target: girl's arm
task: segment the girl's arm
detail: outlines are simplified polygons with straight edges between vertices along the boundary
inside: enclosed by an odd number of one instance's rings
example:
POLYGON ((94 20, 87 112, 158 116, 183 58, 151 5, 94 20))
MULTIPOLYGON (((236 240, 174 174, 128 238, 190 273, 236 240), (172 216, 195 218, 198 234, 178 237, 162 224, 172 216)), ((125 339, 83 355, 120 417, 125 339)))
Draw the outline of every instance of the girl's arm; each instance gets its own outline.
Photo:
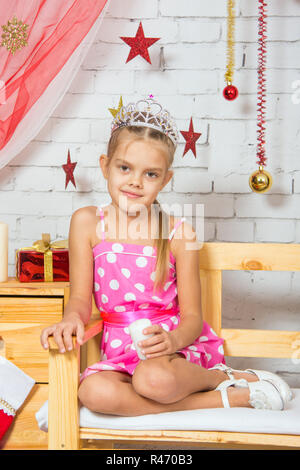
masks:
POLYGON ((70 289, 70 297, 64 309, 64 313, 63 318, 60 322, 45 328, 41 333, 40 341, 45 350, 49 347, 48 336, 52 335, 59 348, 60 352, 64 352, 72 349, 72 335, 76 334, 78 343, 82 344, 84 336, 84 325, 88 323, 92 310, 93 267, 93 254, 90 239, 92 223, 92 213, 89 207, 76 210, 72 216, 70 225, 69 236, 69 267, 70 289))
POLYGON ((64 310, 64 319, 76 315, 82 320, 84 324, 88 323, 91 316, 92 308, 93 272, 93 253, 90 239, 92 224, 92 214, 89 207, 85 207, 76 210, 73 214, 70 222, 69 239, 69 268, 70 290, 70 298, 64 310))
POLYGON ((181 237, 176 238, 176 232, 172 240, 172 251, 176 259, 177 288, 180 313, 181 320, 177 328, 169 332, 174 338, 178 350, 193 343, 196 338, 200 336, 203 326, 203 322, 201 302, 201 290, 199 266, 199 249, 202 245, 197 240, 196 233, 191 224, 184 222, 181 230, 177 231, 182 233, 181 237), (193 250, 189 245, 193 245, 193 250))

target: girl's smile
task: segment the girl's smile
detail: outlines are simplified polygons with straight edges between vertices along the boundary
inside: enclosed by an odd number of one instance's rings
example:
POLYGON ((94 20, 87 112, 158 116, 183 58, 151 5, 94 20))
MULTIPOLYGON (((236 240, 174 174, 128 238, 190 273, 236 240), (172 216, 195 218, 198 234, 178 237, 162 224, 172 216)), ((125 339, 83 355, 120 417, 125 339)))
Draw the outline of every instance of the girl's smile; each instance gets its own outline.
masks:
POLYGON ((140 195, 129 192, 122 191, 123 194, 130 198, 136 198, 140 197, 140 195))

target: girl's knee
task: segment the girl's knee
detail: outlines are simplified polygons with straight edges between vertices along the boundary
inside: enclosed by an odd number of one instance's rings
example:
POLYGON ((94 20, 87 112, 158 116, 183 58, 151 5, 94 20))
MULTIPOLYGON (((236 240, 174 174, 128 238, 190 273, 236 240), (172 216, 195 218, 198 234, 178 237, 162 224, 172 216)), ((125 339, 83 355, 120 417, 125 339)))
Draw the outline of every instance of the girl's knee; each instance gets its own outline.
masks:
POLYGON ((113 413, 117 411, 120 399, 120 388, 116 382, 99 377, 95 377, 95 374, 93 374, 84 379, 79 388, 78 393, 78 397, 82 405, 94 412, 113 413))
POLYGON ((140 363, 137 367, 132 377, 132 384, 136 392, 145 397, 161 403, 169 403, 174 395, 176 390, 176 377, 173 368, 167 364, 151 363, 149 359, 140 363))

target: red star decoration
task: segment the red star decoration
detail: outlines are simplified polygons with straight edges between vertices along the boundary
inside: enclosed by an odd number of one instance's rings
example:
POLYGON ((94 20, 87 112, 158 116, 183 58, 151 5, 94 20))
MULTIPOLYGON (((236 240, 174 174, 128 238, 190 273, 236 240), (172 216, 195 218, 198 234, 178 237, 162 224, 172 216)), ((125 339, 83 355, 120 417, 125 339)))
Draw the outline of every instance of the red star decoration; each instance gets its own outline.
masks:
POLYGON ((180 131, 186 141, 186 143, 184 151, 183 156, 190 150, 194 153, 195 159, 196 157, 196 148, 195 144, 196 142, 202 134, 200 133, 195 133, 194 131, 192 118, 191 117, 189 131, 180 131))
POLYGON ((145 38, 142 23, 141 21, 135 37, 120 37, 125 43, 131 47, 131 49, 126 62, 127 63, 138 55, 140 55, 147 61, 151 64, 151 62, 148 51, 148 48, 161 38, 145 38))
POLYGON ((70 180, 72 182, 76 189, 76 186, 73 173, 75 168, 77 164, 77 162, 71 163, 70 156, 70 150, 68 150, 68 155, 67 164, 62 165, 62 167, 64 170, 66 174, 66 177, 65 190, 70 180))

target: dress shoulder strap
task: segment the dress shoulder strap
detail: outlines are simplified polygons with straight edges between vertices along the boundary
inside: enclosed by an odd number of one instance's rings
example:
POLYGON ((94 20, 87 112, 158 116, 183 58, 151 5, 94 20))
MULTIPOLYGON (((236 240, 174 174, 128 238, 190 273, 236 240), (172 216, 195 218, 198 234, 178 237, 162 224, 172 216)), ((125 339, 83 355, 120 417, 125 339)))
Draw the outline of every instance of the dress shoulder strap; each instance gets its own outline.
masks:
POLYGON ((177 221, 174 227, 170 233, 169 237, 169 241, 171 241, 177 229, 186 219, 187 218, 183 217, 178 221, 177 221))
POLYGON ((102 208, 102 206, 98 206, 98 208, 100 213, 101 223, 102 240, 105 240, 105 223, 104 212, 102 208))

